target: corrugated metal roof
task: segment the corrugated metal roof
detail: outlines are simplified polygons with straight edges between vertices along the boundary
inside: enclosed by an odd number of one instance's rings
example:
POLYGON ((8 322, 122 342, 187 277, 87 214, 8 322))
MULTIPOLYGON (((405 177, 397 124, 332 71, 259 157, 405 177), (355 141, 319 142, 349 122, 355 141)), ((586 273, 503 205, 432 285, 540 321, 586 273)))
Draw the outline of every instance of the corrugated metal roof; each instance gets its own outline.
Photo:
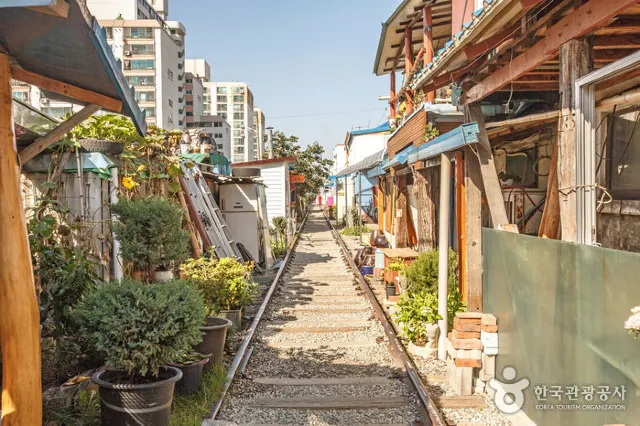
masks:
POLYGON ((368 170, 375 167, 383 161, 386 155, 386 148, 365 158, 359 162, 340 171, 336 175, 336 177, 340 177, 347 176, 358 171, 368 170))
MULTIPOLYGON (((147 130, 144 115, 135 101, 133 89, 129 86, 123 73, 121 64, 116 60, 107 41, 105 32, 88 10, 85 0, 66 0, 69 4, 69 12, 66 18, 50 15, 22 7, 7 7, 6 3, 0 5, 0 51, 4 50, 25 70, 68 84, 122 101, 122 111, 116 111, 131 117, 138 130, 143 134, 147 130)), ((7 4, 25 6, 34 5, 33 1, 13 0, 7 4)))

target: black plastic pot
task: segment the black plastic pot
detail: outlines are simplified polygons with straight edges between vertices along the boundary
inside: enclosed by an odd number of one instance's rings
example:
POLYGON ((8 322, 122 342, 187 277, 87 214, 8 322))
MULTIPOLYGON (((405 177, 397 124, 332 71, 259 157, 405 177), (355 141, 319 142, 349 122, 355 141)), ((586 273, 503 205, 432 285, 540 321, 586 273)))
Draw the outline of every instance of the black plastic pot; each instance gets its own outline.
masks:
POLYGON ((171 366, 179 369, 182 373, 182 377, 175 385, 175 394, 182 396, 192 394, 198 390, 204 365, 210 360, 206 358, 203 360, 189 364, 171 364, 171 366))
POLYGON ((395 285, 386 285, 385 287, 387 299, 391 297, 396 295, 396 290, 395 285))
POLYGON ((224 318, 208 317, 206 326, 200 328, 204 333, 202 342, 194 347, 194 350, 199 353, 206 354, 211 354, 209 359, 211 361, 205 365, 204 369, 207 370, 211 368, 215 363, 222 361, 223 357, 227 330, 232 324, 232 322, 224 318))
POLYGON ((161 369, 158 377, 158 381, 146 384, 128 384, 114 383, 129 376, 126 372, 118 370, 106 370, 93 374, 92 381, 98 385, 101 402, 101 426, 163 426, 169 424, 170 415, 175 383, 182 378, 182 372, 174 367, 167 366, 161 369))

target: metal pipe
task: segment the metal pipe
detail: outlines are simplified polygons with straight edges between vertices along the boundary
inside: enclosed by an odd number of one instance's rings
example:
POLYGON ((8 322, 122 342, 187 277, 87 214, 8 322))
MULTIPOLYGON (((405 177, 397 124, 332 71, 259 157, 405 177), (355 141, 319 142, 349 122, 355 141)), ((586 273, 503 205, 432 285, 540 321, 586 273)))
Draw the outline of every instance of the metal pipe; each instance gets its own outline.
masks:
POLYGON ((449 233, 450 193, 451 179, 450 181, 451 163, 449 157, 445 153, 441 154, 440 187, 439 218, 439 243, 438 248, 439 252, 438 273, 438 313, 442 319, 438 321, 440 332, 438 343, 438 358, 441 360, 446 360, 446 342, 448 330, 447 304, 448 296, 448 267, 449 233))
MULTIPOLYGON (((209 419, 214 420, 222 407, 224 398, 246 353, 249 345, 274 292, 280 279, 285 271, 301 232, 296 232, 289 250, 283 261, 281 266, 269 289, 244 338, 241 345, 234 358, 231 366, 227 374, 227 380, 219 398, 212 410, 209 419)), ((309 215, 310 209, 308 209, 300 227, 299 230, 303 228, 309 215)))
MULTIPOLYGON (((112 248, 113 270, 115 280, 121 280, 123 277, 122 259, 120 253, 120 243, 115 233, 112 230, 112 242, 113 240, 112 248)), ((119 179, 117 166, 110 169, 111 173, 112 181, 111 180, 110 202, 112 205, 118 203, 119 179)), ((117 221, 116 215, 112 214, 111 218, 114 223, 117 221)))
POLYGON ((271 127, 267 128, 268 134, 267 132, 268 142, 267 140, 268 146, 268 155, 269 159, 273 159, 274 158, 273 141, 273 129, 274 128, 271 127))

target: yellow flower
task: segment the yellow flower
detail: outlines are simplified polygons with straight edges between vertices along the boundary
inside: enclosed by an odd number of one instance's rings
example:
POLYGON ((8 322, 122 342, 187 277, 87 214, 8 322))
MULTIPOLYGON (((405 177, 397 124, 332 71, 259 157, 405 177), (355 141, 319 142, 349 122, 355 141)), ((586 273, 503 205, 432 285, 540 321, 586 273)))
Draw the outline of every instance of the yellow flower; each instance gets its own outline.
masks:
POLYGON ((130 190, 139 184, 130 177, 123 177, 122 180, 122 184, 125 188, 130 190))

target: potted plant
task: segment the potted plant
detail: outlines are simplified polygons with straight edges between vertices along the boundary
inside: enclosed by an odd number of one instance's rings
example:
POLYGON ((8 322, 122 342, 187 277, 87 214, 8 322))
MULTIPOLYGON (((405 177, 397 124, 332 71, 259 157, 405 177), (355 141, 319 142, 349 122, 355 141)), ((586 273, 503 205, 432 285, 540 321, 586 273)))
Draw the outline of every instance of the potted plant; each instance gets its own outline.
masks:
POLYGON ((107 369, 96 374, 91 378, 99 387, 101 402, 101 425, 145 424, 150 425, 168 425, 175 383, 182 377, 182 371, 168 364, 178 359, 203 339, 199 330, 204 314, 204 305, 201 295, 187 283, 179 281, 148 285, 135 281, 126 281, 106 284, 88 294, 78 307, 75 314, 97 350, 106 360, 107 369))
POLYGON ((433 294, 425 292, 416 294, 410 296, 406 294, 401 297, 397 305, 397 310, 394 316, 400 325, 403 334, 409 341, 408 350, 415 355, 427 358, 434 357, 437 353, 437 347, 439 332, 437 321, 443 318, 438 313, 438 304, 437 297, 433 294))
MULTIPOLYGON (((393 259, 389 265, 385 268, 384 277, 384 281, 386 286, 394 286, 394 295, 401 293, 396 279, 400 274, 405 272, 407 268, 402 259, 393 259)), ((391 292, 387 289, 387 293, 391 292)))
POLYGON ((111 206, 112 213, 118 216, 119 221, 114 224, 114 230, 120 243, 120 252, 124 260, 132 265, 135 271, 141 272, 145 281, 162 281, 173 278, 172 268, 174 264, 181 262, 187 258, 189 239, 188 232, 182 228, 183 211, 179 207, 171 203, 168 199, 159 197, 152 197, 133 201, 122 199, 116 204, 111 206))
POLYGON ((176 362, 169 365, 178 369, 182 372, 182 377, 175 385, 175 394, 182 396, 191 394, 197 391, 199 387, 203 368, 209 361, 209 355, 203 355, 194 351, 191 351, 181 356, 176 362))

